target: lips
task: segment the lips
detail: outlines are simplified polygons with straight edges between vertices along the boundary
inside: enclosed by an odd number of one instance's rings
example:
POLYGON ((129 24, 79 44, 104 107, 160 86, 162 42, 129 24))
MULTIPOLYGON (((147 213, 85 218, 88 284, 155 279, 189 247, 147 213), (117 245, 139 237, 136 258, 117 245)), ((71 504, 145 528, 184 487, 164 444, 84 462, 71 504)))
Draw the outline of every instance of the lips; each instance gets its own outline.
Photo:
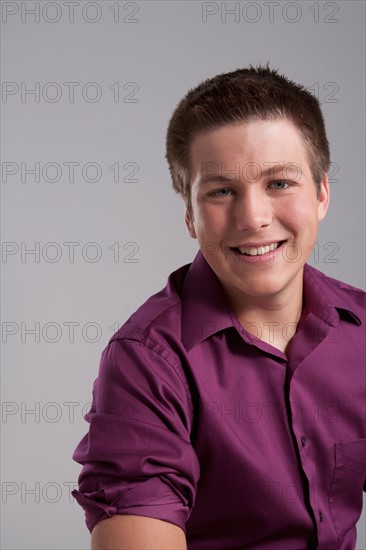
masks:
POLYGON ((261 243, 246 243, 242 245, 235 247, 229 247, 234 251, 242 255, 253 256, 260 256, 275 250, 281 246, 285 241, 271 241, 273 242, 261 243))

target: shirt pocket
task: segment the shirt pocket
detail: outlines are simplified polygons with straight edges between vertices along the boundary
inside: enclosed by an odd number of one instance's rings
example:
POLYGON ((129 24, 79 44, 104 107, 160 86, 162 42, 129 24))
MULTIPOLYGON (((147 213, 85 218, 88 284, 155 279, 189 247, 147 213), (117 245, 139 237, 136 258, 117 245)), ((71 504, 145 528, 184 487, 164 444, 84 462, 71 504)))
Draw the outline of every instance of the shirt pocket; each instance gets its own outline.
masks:
POLYGON ((334 445, 335 468, 329 494, 329 505, 338 539, 342 540, 347 532, 353 528, 357 522, 361 514, 362 509, 363 491, 366 475, 366 439, 361 439, 348 442, 341 442, 334 445))

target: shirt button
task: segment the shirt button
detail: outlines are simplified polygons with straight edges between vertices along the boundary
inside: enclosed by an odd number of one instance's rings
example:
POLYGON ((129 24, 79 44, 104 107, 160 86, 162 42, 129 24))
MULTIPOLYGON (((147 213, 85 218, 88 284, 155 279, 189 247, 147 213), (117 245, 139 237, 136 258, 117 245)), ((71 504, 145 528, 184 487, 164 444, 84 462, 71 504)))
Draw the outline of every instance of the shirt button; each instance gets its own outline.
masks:
POLYGON ((301 441, 302 447, 305 447, 306 443, 306 439, 303 435, 301 438, 301 441))

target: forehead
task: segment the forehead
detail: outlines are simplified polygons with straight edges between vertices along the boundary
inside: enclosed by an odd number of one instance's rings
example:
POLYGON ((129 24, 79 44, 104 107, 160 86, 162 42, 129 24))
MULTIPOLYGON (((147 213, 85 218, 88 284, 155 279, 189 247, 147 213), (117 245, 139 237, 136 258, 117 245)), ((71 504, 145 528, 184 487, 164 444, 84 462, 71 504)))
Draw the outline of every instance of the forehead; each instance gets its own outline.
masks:
POLYGON ((290 120, 286 119, 278 120, 255 120, 248 122, 231 123, 208 130, 204 130, 197 133, 192 140, 190 150, 190 158, 192 166, 205 160, 221 159, 229 162, 244 159, 263 163, 273 161, 284 163, 299 160, 307 160, 307 150, 300 131, 290 120))
POLYGON ((190 155, 191 185, 200 188, 204 185, 216 182, 248 181, 253 182, 260 181, 266 178, 278 177, 300 181, 304 179, 312 179, 310 157, 299 129, 290 121, 286 119, 272 121, 266 120, 257 120, 224 125, 207 131, 203 131, 196 135, 191 144, 190 155))

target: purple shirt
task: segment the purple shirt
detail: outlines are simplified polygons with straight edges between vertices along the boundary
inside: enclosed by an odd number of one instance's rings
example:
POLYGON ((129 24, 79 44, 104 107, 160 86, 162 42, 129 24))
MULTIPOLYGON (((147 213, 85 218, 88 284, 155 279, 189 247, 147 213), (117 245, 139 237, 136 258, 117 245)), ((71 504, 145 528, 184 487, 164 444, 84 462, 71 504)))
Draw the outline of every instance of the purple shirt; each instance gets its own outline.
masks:
POLYGON ((92 408, 85 418, 90 424, 89 432, 80 442, 72 458, 83 465, 79 480, 79 490, 71 493, 85 510, 87 527, 91 531, 96 523, 115 514, 133 514, 157 518, 178 525, 185 531, 189 550, 239 549, 282 550, 350 550, 355 548, 357 522, 361 513, 366 474, 365 393, 365 292, 330 278, 306 264, 304 268, 304 308, 297 330, 288 347, 287 355, 244 330, 229 307, 220 282, 199 251, 194 261, 172 273, 165 288, 147 300, 113 336, 102 354, 98 378, 94 383, 92 408))

